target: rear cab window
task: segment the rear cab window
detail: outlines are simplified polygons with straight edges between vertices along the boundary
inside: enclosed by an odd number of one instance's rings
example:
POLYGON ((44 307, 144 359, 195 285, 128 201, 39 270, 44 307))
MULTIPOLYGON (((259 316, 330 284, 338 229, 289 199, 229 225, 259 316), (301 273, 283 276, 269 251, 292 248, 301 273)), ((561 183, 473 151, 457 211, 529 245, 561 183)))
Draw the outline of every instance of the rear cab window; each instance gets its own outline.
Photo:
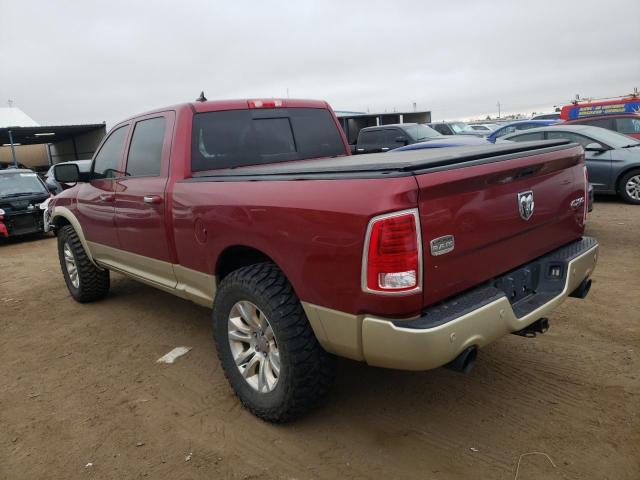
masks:
POLYGON ((277 108, 219 111, 199 113, 194 115, 192 135, 192 171, 197 172, 209 170, 327 157, 346 155, 345 147, 337 125, 328 110, 316 108, 277 108))

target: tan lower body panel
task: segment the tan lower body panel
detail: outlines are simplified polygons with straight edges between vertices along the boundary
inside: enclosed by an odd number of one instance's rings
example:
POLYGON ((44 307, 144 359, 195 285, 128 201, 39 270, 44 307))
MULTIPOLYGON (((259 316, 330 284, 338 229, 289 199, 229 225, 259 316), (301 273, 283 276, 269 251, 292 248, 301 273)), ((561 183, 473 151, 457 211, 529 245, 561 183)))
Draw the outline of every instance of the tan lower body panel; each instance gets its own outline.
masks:
POLYGON ((200 305, 207 307, 212 308, 216 290, 216 280, 215 276, 187 268, 180 265, 175 264, 173 265, 177 283, 176 290, 185 292, 183 296, 200 305))
POLYGON ((212 307, 216 289, 216 283, 215 276, 200 272, 178 265, 125 251, 93 242, 88 241, 87 244, 96 263, 104 267, 118 272, 137 280, 183 298, 188 299, 202 306, 212 307))
POLYGON ((398 327, 391 320, 369 315, 351 315, 310 304, 302 304, 322 346, 329 352, 364 361, 373 366, 410 370, 427 370, 439 367, 451 361, 464 350, 471 346, 482 347, 509 333, 520 330, 541 318, 546 317, 576 289, 582 281, 592 274, 597 261, 598 245, 570 261, 566 283, 563 290, 559 295, 522 318, 516 317, 508 300, 504 297, 440 326, 427 329, 413 329, 398 327))
POLYGON ((306 302, 302 302, 303 307, 317 339, 324 349, 331 353, 348 358, 356 360, 364 360, 362 349, 362 341, 361 337, 362 329, 362 316, 357 316, 315 305, 306 302))

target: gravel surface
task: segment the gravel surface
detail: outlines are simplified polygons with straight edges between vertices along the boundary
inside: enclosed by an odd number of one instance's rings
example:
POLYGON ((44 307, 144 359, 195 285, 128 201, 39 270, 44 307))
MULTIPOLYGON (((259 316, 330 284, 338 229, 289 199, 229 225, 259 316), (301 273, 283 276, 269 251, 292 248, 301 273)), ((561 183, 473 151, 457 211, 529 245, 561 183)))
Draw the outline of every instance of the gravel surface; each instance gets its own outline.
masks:
POLYGON ((53 237, 0 243, 0 479, 150 478, 195 479, 336 479, 392 478, 397 479, 513 479, 520 455, 539 451, 549 456, 522 456, 517 479, 639 479, 640 471, 640 208, 607 199, 597 201, 586 232, 600 240, 601 252, 590 296, 584 300, 569 299, 552 315, 550 332, 535 339, 508 336, 480 351, 476 368, 468 377, 442 369, 416 373, 378 369, 339 359, 336 386, 323 406, 296 423, 278 427, 264 423, 243 410, 229 388, 219 367, 212 340, 209 311, 113 273, 111 294, 105 301, 81 305, 72 300, 62 280, 53 237), (192 348, 171 365, 155 362, 178 345, 192 348))

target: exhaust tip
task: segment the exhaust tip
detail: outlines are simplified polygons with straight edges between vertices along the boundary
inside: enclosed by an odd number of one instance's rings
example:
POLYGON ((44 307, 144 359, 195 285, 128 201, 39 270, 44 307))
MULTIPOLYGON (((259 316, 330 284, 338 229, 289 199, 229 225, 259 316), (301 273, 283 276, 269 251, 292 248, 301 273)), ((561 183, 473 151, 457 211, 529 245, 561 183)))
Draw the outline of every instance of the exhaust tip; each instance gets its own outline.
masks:
POLYGON ((466 349, 462 352, 453 360, 449 363, 443 366, 446 368, 464 374, 469 374, 475 365, 476 360, 477 356, 477 346, 471 346, 466 349))

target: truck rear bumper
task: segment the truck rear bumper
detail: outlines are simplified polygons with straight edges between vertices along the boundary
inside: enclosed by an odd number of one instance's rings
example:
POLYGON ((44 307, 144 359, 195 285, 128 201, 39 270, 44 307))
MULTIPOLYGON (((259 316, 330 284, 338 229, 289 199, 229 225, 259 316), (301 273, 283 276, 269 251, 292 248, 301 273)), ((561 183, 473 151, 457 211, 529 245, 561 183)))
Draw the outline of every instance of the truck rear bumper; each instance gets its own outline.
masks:
POLYGON ((409 370, 426 370, 436 368, 449 362, 470 346, 482 347, 506 334, 522 330, 537 320, 546 317, 582 284, 593 272, 597 261, 598 244, 593 238, 585 237, 580 240, 560 248, 494 280, 490 284, 479 287, 424 311, 420 318, 407 321, 396 321, 368 315, 363 316, 361 337, 363 358, 369 365, 409 370))

